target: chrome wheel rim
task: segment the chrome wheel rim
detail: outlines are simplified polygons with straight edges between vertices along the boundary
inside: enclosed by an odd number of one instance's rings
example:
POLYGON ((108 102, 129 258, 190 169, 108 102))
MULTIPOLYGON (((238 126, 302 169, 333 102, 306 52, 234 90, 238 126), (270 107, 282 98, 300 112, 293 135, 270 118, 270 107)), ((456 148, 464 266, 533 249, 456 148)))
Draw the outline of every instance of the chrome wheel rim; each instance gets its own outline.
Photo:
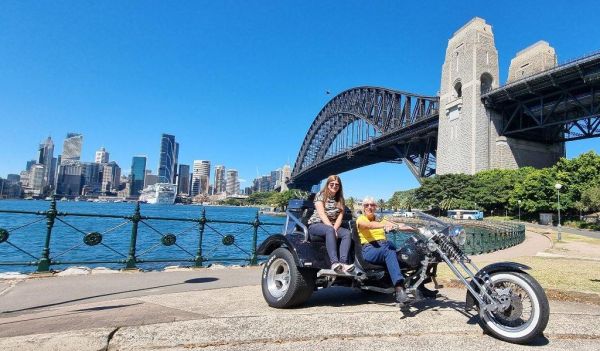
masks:
POLYGON ((267 287, 270 294, 274 297, 278 299, 284 296, 287 291, 288 291, 290 282, 290 268, 287 262, 281 258, 277 258, 271 265, 268 272, 267 277, 267 287))

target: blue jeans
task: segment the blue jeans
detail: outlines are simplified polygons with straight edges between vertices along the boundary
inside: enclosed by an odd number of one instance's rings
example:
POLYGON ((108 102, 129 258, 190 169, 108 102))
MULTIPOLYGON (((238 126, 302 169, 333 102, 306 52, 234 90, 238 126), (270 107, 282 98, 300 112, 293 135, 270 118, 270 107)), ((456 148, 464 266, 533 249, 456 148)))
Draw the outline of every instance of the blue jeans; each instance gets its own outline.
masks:
POLYGON ((351 235, 348 229, 340 227, 337 231, 337 237, 333 226, 330 226, 323 223, 316 223, 309 225, 308 230, 309 235, 313 235, 325 237, 326 247, 331 264, 336 263, 348 263, 348 255, 351 244, 351 235), (341 242, 339 248, 339 259, 338 256, 337 239, 341 237, 341 242))
POLYGON ((363 244, 362 251, 363 258, 367 261, 374 264, 381 264, 385 263, 393 284, 395 286, 398 284, 403 283, 404 278, 403 278, 396 253, 396 248, 392 242, 385 240, 369 242, 368 244, 363 244))

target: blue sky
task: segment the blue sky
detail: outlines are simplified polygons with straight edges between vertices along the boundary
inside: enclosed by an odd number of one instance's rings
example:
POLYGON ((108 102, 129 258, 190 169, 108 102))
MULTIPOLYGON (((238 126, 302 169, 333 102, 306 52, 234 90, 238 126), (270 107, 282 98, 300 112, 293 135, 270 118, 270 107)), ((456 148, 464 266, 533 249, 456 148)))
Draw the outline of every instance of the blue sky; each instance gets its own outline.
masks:
MULTIPOLYGON (((190 164, 196 158, 238 169, 244 187, 258 174, 264 174, 289 162, 293 164, 308 128, 323 105, 340 91, 367 84, 434 96, 439 89, 441 70, 448 38, 470 19, 478 15, 492 25, 499 56, 501 81, 506 81, 510 60, 518 51, 540 40, 547 40, 556 50, 560 62, 600 50, 600 27, 596 18, 600 5, 594 1, 567 2, 563 1, 454 1, 449 5, 444 1, 414 2, 388 1, 12 1, 0 1, 0 117, 2 133, 0 140, 0 176, 20 172, 36 153, 37 144, 50 134, 57 144, 55 155, 61 152, 63 139, 68 131, 84 134, 83 160, 91 161, 97 148, 104 146, 127 173, 134 155, 148 155, 148 166, 156 173, 161 133, 173 133, 180 144, 180 162, 190 164)), ((388 198, 396 191, 419 186, 404 164, 380 164, 342 174, 346 196, 388 198)), ((590 150, 600 151, 598 138, 567 144, 568 158, 590 150)))

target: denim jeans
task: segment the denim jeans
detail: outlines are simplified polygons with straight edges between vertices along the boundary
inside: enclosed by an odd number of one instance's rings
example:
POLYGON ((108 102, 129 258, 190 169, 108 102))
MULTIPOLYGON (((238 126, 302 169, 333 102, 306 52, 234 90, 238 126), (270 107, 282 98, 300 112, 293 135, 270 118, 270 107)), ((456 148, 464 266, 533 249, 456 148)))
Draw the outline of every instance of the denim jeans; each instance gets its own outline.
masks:
POLYGON ((337 237, 333 226, 330 226, 323 223, 316 223, 309 225, 308 230, 309 235, 313 235, 325 237, 326 247, 331 264, 336 263, 348 263, 348 255, 351 244, 351 235, 348 229, 340 227, 337 231, 337 237), (338 256, 337 239, 340 238, 341 242, 339 248, 339 259, 338 256))
POLYGON ((402 275, 396 253, 396 248, 392 242, 385 240, 364 244, 362 250, 363 258, 367 261, 374 264, 381 264, 385 263, 393 284, 395 287, 398 283, 402 283, 404 279, 402 275))

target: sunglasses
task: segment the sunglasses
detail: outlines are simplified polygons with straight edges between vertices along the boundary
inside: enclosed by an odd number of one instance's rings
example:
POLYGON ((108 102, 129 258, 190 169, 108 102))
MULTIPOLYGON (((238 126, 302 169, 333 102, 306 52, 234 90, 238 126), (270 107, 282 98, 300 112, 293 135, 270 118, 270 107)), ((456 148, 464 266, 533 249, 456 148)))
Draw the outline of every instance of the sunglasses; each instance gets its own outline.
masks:
POLYGON ((331 182, 332 183, 328 183, 329 186, 338 187, 341 185, 339 183, 335 183, 331 182))
POLYGON ((362 206, 367 207, 375 207, 378 205, 374 204, 365 204, 362 206))

